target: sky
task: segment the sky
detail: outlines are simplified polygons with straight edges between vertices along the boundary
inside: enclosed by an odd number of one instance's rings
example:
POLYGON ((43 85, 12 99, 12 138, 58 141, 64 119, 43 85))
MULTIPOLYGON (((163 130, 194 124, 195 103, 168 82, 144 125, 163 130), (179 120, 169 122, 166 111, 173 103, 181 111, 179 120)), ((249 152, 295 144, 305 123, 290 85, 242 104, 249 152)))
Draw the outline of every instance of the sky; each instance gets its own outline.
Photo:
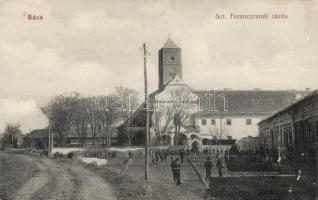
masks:
POLYGON ((0 0, 0 133, 8 122, 13 123, 20 122, 23 132, 47 126, 47 119, 41 112, 40 107, 45 106, 54 96, 66 92, 77 91, 84 95, 103 95, 110 89, 120 85, 143 91, 143 65, 142 44, 146 43, 148 50, 148 72, 150 92, 158 88, 158 51, 169 37, 182 49, 183 81, 195 89, 229 88, 246 90, 256 88, 271 90, 303 89, 308 88, 317 89, 318 83, 318 0, 298 0, 241 0, 237 1, 221 0, 206 1, 188 0, 170 0, 162 1, 130 0, 107 1, 61 0, 57 1, 41 0, 0 0), (228 18, 232 14, 268 14, 270 18, 275 13, 288 15, 288 19, 248 20, 235 20, 228 18), (42 17, 42 20, 27 20, 29 14, 42 17), (215 19, 216 14, 225 14, 228 19, 215 19))

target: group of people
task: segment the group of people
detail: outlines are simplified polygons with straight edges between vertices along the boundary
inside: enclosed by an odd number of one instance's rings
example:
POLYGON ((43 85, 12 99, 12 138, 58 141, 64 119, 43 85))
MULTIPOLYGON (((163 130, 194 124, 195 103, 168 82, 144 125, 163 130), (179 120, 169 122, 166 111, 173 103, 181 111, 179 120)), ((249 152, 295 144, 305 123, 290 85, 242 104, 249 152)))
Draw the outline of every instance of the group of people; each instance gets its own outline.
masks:
MULTIPOLYGON (((171 156, 171 162, 170 166, 172 170, 173 179, 174 181, 177 185, 178 187, 181 183, 181 166, 183 158, 180 154, 180 158, 177 156, 171 156)), ((212 176, 211 175, 212 169, 214 165, 211 159, 211 157, 207 157, 205 162, 204 165, 206 171, 205 180, 208 182, 210 182, 212 176)), ((222 171, 224 167, 224 163, 222 157, 223 156, 217 155, 217 159, 216 166, 218 171, 218 175, 221 179, 223 177, 223 173, 222 171)))
MULTIPOLYGON (((206 170, 206 175, 205 177, 206 181, 210 181, 211 177, 211 172, 213 165, 213 164, 210 157, 207 157, 206 161, 204 165, 204 166, 206 170)), ((224 163, 221 156, 219 155, 217 155, 217 159, 216 166, 218 170, 218 174, 221 179, 223 177, 223 173, 222 170, 224 166, 224 163)))
POLYGON ((166 162, 167 158, 170 156, 180 156, 181 161, 183 164, 184 158, 187 153, 185 150, 181 149, 179 151, 177 150, 168 150, 164 149, 162 150, 155 150, 151 151, 152 161, 153 164, 158 164, 160 160, 161 163, 166 162))

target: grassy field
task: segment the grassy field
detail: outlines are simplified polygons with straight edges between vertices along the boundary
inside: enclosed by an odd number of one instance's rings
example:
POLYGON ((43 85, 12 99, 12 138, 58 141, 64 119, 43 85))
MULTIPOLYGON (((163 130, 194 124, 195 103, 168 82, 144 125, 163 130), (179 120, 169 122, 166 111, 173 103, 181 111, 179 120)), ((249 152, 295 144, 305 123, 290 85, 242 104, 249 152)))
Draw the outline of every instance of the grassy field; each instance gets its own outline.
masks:
MULTIPOLYGON (((279 176, 278 173, 267 172, 236 172, 228 171, 225 167, 223 171, 225 178, 219 180, 216 166, 216 159, 212 157, 214 165, 212 172, 212 177, 213 177, 210 190, 206 190, 204 186, 199 179, 190 166, 186 161, 183 164, 181 173, 182 179, 182 184, 180 188, 180 195, 187 193, 193 195, 198 198, 205 199, 211 199, 211 197, 216 197, 216 199, 222 199, 233 200, 242 199, 246 200, 253 199, 259 200, 264 199, 286 199, 290 198, 299 199, 311 199, 311 188, 297 181, 295 176, 279 176), (293 192, 289 194, 288 190, 291 186, 293 188, 293 192)), ((157 164, 150 164, 150 177, 149 175, 150 184, 164 189, 158 191, 158 193, 167 193, 173 192, 176 187, 172 179, 172 173, 170 167, 170 158, 166 162, 157 164)), ((144 158, 133 158, 133 162, 129 167, 127 174, 135 180, 139 180, 142 181, 144 177, 144 158)), ((123 158, 110 158, 108 162, 107 168, 120 172, 123 166, 124 160, 123 158)), ((198 157, 190 157, 203 177, 205 174, 204 164, 206 157, 202 156, 198 157)))
POLYGON ((147 182, 144 179, 144 158, 134 158, 125 175, 119 176, 119 172, 122 170, 124 162, 124 158, 110 158, 108 162, 107 166, 99 167, 92 167, 90 168, 102 176, 114 186, 114 190, 117 190, 117 193, 121 199, 165 199, 170 200, 181 199, 188 200, 203 199, 203 195, 206 193, 204 186, 185 162, 182 172, 182 183, 181 187, 177 187, 173 180, 170 165, 170 159, 163 163, 155 164, 150 164, 149 178, 147 182))
POLYGON ((266 200, 264 199, 273 200, 294 199, 305 200, 309 200, 313 198, 311 197, 312 191, 308 188, 304 187, 301 182, 299 184, 294 177, 273 177, 269 176, 267 177, 246 177, 242 178, 236 177, 227 177, 222 179, 216 178, 212 178, 211 186, 210 195, 217 199, 236 200, 266 200), (287 190, 292 186, 292 191, 291 193, 287 190))
POLYGON ((35 173, 37 169, 35 165, 36 164, 34 164, 23 159, 15 155, 2 152, 0 152, 0 199, 6 199, 11 196, 12 192, 13 193, 35 173))

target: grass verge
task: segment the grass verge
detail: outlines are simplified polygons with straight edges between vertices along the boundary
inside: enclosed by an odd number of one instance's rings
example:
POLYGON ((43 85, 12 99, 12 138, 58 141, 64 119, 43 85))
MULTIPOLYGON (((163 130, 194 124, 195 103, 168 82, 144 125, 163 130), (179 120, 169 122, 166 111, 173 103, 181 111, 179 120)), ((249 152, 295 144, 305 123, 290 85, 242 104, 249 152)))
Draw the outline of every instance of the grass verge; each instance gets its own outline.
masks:
POLYGON ((0 152, 0 199, 6 199, 10 196, 21 186, 30 178, 35 174, 37 170, 38 170, 35 164, 13 154, 3 153, 5 152, 0 152))
POLYGON ((273 200, 290 199, 299 199, 306 200, 312 199, 312 191, 308 188, 304 186, 302 182, 297 182, 295 177, 287 177, 270 176, 266 177, 226 177, 221 179, 217 178, 212 178, 211 184, 210 195, 216 197, 216 199, 237 200, 258 200, 269 199, 273 200), (288 191, 289 188, 293 188, 291 192, 288 191))
POLYGON ((172 200, 178 199, 183 200, 190 200, 203 199, 190 192, 184 190, 179 187, 170 185, 170 184, 159 183, 155 181, 146 181, 134 178, 128 175, 121 175, 117 172, 115 170, 107 168, 107 166, 96 166, 89 164, 90 165, 85 165, 87 168, 99 176, 103 178, 111 185, 114 192, 118 199, 136 199, 140 200, 147 199, 157 200, 161 199, 172 200))

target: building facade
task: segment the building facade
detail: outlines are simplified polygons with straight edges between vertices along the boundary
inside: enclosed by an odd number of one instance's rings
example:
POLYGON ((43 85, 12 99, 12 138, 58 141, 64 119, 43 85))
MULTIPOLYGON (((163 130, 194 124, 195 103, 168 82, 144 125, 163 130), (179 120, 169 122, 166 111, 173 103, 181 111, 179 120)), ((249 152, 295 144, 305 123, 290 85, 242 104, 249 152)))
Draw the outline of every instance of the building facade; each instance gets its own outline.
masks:
MULTIPOLYGON (((288 91, 265 91, 257 89, 253 90, 232 90, 228 89, 220 90, 196 90, 187 85, 182 78, 182 50, 169 38, 165 44, 159 51, 159 85, 158 89, 149 95, 151 106, 150 116, 151 120, 151 124, 150 131, 153 145, 158 141, 165 145, 174 145, 176 144, 190 148, 208 148, 219 149, 221 145, 217 141, 223 141, 223 144, 222 150, 227 150, 238 138, 249 136, 258 136, 258 123, 276 111, 294 102, 298 98, 309 92, 292 90, 288 91), (176 135, 175 125, 172 117, 177 112, 181 117, 182 124, 180 128, 180 134, 176 135), (162 141, 157 138, 164 138, 162 141), (232 142, 224 142, 226 140, 232 142)), ((125 135, 125 129, 135 130, 138 137, 138 141, 143 144, 144 139, 145 121, 144 115, 144 111, 139 110, 129 126, 124 127, 123 125, 119 127, 118 138, 120 144, 127 144, 127 138, 125 135)))
POLYGON ((315 150, 318 144, 318 92, 316 90, 292 104, 263 120, 259 124, 260 139, 261 147, 264 151, 264 152, 292 160, 299 155, 304 155, 305 159, 310 160, 315 158, 315 150))

